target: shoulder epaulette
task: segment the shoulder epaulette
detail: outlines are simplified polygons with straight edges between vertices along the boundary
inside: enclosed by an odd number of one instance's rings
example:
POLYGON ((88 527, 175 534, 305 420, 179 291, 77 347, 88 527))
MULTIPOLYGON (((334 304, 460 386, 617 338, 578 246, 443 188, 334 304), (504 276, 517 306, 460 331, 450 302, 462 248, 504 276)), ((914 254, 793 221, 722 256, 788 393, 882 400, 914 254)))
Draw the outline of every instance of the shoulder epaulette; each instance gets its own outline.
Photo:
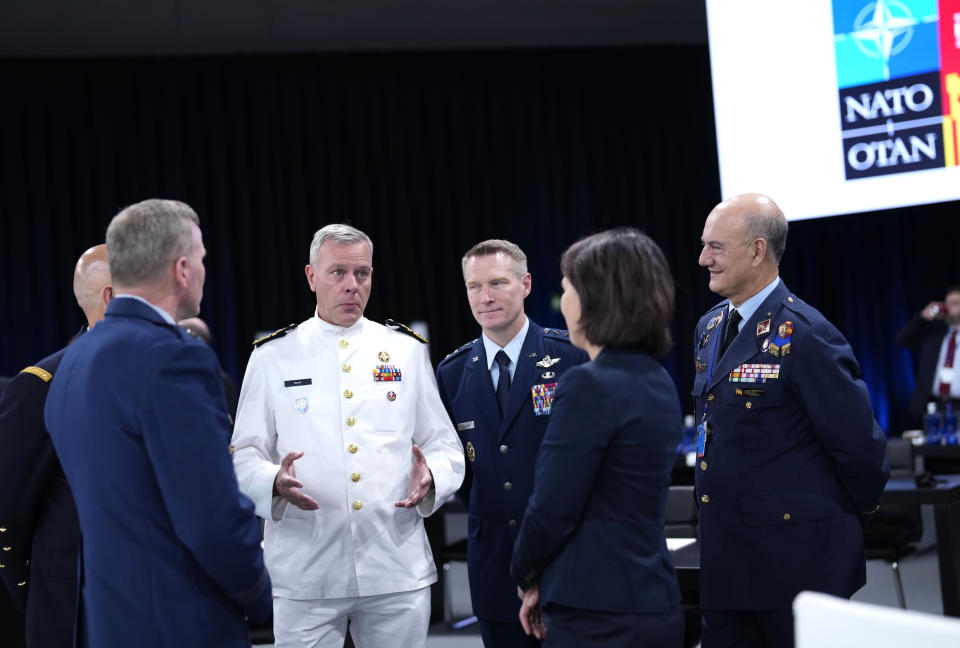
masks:
POLYGON ((258 347, 272 340, 285 336, 290 331, 294 330, 298 325, 297 323, 293 323, 270 334, 262 337, 253 342, 253 347, 258 347))
POLYGON ((544 328, 544 335, 554 338, 559 339, 569 340, 569 333, 567 330, 551 328, 544 328))
POLYGON ((416 339, 422 343, 428 343, 428 340, 418 334, 408 326, 392 319, 385 319, 385 325, 389 328, 406 334, 416 339))
POLYGON ((476 343, 479 338, 473 340, 464 344, 445 356, 444 360, 446 360, 457 355, 470 348, 476 343))
POLYGON ((39 378, 44 382, 48 382, 53 378, 53 374, 39 367, 35 366, 30 366, 23 369, 20 373, 26 373, 31 374, 39 378))
POLYGON ((815 308, 793 295, 789 295, 783 299, 783 307, 793 312, 808 321, 815 317, 818 312, 815 308))

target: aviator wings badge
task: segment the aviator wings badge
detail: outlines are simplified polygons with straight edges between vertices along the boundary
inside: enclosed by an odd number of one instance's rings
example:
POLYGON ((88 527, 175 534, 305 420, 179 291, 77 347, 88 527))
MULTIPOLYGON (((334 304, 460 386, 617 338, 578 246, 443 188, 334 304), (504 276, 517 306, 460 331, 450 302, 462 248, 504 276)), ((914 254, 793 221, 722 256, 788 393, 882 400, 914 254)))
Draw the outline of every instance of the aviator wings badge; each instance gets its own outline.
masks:
POLYGON ((552 358, 548 355, 545 355, 541 360, 536 363, 536 366, 546 368, 550 367, 559 362, 562 358, 552 358))

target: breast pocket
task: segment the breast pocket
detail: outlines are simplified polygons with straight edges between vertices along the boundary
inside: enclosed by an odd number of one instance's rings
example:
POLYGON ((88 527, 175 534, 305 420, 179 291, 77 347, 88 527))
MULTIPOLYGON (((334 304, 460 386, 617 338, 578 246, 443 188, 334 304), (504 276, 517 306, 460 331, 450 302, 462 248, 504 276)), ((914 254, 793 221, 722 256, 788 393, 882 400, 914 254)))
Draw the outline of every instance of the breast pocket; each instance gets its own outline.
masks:
POLYGON ((779 411, 781 404, 781 390, 779 386, 771 388, 761 384, 731 388, 730 395, 723 404, 725 419, 732 421, 740 446, 746 450, 756 451, 775 446, 774 438, 777 434, 779 411))

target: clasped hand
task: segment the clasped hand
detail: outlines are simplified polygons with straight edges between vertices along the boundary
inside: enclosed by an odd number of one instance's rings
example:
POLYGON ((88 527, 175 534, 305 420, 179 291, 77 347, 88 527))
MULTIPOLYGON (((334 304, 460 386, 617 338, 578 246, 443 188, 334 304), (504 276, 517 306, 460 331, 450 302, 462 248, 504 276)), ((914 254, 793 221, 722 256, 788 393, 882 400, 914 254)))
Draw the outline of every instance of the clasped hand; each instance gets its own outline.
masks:
POLYGON ((539 586, 536 584, 531 586, 525 591, 518 587, 518 596, 522 601, 519 618, 524 631, 527 635, 533 634, 537 639, 542 640, 546 637, 547 629, 543 621, 539 601, 539 586))

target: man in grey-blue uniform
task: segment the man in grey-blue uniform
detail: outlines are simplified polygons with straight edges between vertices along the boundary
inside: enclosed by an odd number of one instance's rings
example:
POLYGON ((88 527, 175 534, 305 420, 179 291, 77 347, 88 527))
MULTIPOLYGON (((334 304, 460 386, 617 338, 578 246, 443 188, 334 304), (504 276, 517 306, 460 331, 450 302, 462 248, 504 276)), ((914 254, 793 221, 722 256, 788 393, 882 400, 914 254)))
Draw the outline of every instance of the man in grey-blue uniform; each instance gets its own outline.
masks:
POLYGON ((785 647, 793 646, 792 600, 803 589, 849 597, 865 583, 865 561, 861 521, 875 511, 890 472, 885 457, 885 436, 873 416, 868 393, 850 346, 840 332, 816 310, 791 293, 778 276, 778 264, 785 247, 788 222, 770 197, 747 193, 720 203, 709 215, 704 226, 699 264, 710 272, 710 290, 727 298, 702 316, 695 331, 695 393, 698 430, 696 493, 700 512, 703 648, 732 646, 785 647))
POLYGON ((525 316, 523 304, 532 287, 524 252, 511 242, 493 239, 476 244, 463 256, 462 267, 468 300, 483 335, 450 354, 438 365, 437 374, 441 397, 456 425, 467 455, 467 474, 459 494, 468 507, 468 570, 472 603, 486 648, 518 648, 540 645, 536 638, 526 636, 518 620, 520 602, 509 569, 513 546, 533 486, 534 462, 548 422, 553 394, 565 370, 587 360, 587 354, 571 345, 566 331, 541 327, 525 316))

